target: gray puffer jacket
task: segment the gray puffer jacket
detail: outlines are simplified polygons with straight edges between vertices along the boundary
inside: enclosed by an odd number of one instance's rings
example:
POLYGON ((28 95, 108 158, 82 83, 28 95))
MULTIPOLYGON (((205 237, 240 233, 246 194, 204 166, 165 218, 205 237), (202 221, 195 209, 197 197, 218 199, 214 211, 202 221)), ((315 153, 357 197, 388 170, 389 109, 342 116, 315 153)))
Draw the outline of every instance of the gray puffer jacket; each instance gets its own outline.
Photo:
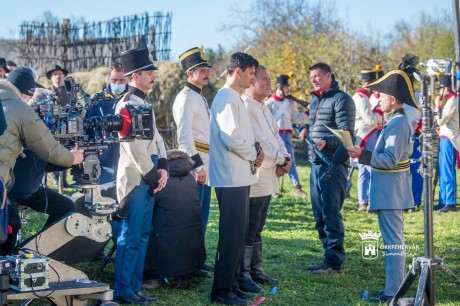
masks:
POLYGON ((37 154, 40 158, 49 162, 60 166, 69 167, 72 165, 74 159, 73 154, 61 145, 55 139, 47 127, 31 107, 21 100, 20 93, 15 86, 8 82, 4 81, 0 81, 0 96, 7 123, 7 127, 4 133, 0 138, 0 178, 7 186, 11 186, 13 182, 13 169, 23 144, 30 150, 37 154))

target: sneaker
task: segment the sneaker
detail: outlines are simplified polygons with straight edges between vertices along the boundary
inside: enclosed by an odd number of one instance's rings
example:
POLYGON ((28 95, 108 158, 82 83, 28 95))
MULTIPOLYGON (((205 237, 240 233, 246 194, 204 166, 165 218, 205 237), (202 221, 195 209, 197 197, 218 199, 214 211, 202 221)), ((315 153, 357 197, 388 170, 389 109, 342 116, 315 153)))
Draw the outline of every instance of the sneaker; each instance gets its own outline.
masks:
POLYGON ((322 266, 322 267, 316 270, 312 271, 312 274, 317 275, 329 275, 340 274, 344 274, 344 270, 342 267, 338 269, 333 269, 332 267, 325 265, 322 266))
POLYGON ((438 212, 449 212, 451 211, 456 212, 457 210, 457 209, 456 205, 445 205, 444 207, 438 210, 438 212))
POLYGON ((361 202, 358 206, 357 211, 365 211, 367 212, 369 208, 369 204, 366 202, 362 203, 361 202))

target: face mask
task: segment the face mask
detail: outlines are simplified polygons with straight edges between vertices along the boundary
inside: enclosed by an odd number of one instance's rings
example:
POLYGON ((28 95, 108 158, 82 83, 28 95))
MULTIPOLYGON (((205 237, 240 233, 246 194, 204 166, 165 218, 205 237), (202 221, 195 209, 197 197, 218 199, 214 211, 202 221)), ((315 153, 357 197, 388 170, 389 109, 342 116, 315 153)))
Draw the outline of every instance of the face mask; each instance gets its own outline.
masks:
POLYGON ((110 83, 110 85, 112 92, 118 95, 124 92, 126 88, 126 84, 120 84, 110 83))

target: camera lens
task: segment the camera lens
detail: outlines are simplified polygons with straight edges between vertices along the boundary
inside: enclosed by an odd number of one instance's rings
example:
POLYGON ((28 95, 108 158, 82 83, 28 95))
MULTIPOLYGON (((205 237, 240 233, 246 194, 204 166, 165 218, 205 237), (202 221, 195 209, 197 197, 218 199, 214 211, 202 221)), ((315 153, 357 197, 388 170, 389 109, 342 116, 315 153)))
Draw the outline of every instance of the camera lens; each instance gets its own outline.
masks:
POLYGON ((123 125, 123 121, 121 116, 117 115, 108 115, 106 116, 96 116, 86 120, 85 119, 84 126, 85 131, 104 131, 109 133, 112 132, 118 132, 122 130, 123 125))

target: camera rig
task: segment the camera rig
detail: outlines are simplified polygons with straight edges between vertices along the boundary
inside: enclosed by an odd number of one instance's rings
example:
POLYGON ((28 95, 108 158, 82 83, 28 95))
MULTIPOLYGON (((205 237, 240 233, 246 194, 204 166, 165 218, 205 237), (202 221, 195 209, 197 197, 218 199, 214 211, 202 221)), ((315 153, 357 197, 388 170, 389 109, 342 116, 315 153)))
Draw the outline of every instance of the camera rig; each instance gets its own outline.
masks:
POLYGON ((119 114, 114 115, 96 116, 89 118, 85 118, 88 109, 102 101, 107 101, 114 98, 103 93, 97 94, 92 98, 82 90, 81 86, 70 79, 66 79, 66 87, 72 93, 73 97, 69 105, 61 105, 57 94, 53 94, 36 103, 35 110, 59 142, 68 149, 72 149, 77 145, 79 149, 84 150, 84 159, 82 164, 72 166, 71 174, 75 183, 72 187, 82 188, 85 196, 85 205, 93 218, 105 218, 117 210, 117 206, 113 199, 102 197, 99 182, 101 171, 99 156, 108 151, 113 144, 141 139, 153 140, 154 134, 154 126, 153 111, 151 105, 127 105, 121 109, 119 114), (83 106, 77 94, 81 92, 86 101, 83 106))
MULTIPOLYGON (((64 106, 60 105, 58 96, 54 94, 36 103, 35 110, 59 142, 66 147, 70 149, 77 145, 79 148, 84 150, 84 163, 72 167, 72 172, 73 178, 77 184, 81 185, 88 184, 97 184, 100 176, 100 168, 98 156, 109 149, 112 143, 131 141, 138 139, 153 139, 154 133, 153 111, 151 106, 147 105, 135 106, 127 104, 117 115, 94 116, 85 120, 85 113, 92 106, 96 105, 99 101, 108 99, 108 97, 102 94, 95 95, 92 99, 88 99, 84 107, 76 98, 72 99, 72 104, 64 106), (119 132, 117 136, 114 132, 119 132)), ((71 88, 81 88, 78 84, 71 88)))

